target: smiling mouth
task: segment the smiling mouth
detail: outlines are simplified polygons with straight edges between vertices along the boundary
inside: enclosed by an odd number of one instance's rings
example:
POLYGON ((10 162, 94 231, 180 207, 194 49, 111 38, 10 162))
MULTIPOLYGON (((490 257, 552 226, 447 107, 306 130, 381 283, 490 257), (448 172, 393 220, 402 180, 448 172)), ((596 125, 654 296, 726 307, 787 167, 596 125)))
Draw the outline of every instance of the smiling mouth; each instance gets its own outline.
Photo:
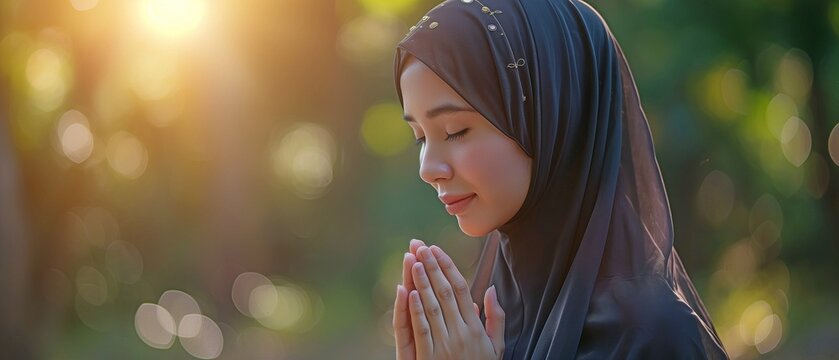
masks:
POLYGON ((465 211, 467 207, 471 204, 472 200, 478 195, 473 194, 468 196, 446 204, 445 207, 447 211, 450 215, 456 215, 461 213, 465 211))

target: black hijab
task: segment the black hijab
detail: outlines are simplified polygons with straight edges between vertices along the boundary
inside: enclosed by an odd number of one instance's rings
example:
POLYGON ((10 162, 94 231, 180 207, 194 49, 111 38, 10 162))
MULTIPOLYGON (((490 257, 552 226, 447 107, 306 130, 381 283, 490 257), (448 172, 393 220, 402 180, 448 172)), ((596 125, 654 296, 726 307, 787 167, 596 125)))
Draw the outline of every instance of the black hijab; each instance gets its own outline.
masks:
POLYGON ((487 237, 472 287, 473 299, 480 305, 484 290, 495 284, 500 302, 506 314, 504 359, 727 358, 705 309, 674 250, 670 210, 647 123, 629 67, 616 40, 598 12, 580 0, 448 0, 429 11, 398 45, 396 59, 396 84, 401 102, 400 75, 409 56, 423 62, 502 132, 517 142, 533 160, 531 183, 524 204, 515 216, 487 237))

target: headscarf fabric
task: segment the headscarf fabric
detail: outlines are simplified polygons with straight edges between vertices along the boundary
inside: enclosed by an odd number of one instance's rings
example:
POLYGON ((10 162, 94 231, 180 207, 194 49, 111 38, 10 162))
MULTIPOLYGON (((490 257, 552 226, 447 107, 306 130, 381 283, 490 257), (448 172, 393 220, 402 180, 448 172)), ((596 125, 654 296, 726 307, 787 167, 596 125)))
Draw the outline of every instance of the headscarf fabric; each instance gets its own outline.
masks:
POLYGON ((710 318, 673 247, 674 235, 669 204, 655 153, 647 119, 642 109, 633 76, 619 45, 602 17, 590 5, 578 0, 447 0, 428 11, 397 46, 395 65, 396 88, 401 102, 400 75, 409 57, 424 63, 506 136, 514 140, 533 161, 531 180, 525 202, 510 221, 488 234, 472 285, 472 296, 478 305, 486 289, 493 284, 506 315, 504 359, 608 359, 612 358, 713 359, 727 358, 710 318))

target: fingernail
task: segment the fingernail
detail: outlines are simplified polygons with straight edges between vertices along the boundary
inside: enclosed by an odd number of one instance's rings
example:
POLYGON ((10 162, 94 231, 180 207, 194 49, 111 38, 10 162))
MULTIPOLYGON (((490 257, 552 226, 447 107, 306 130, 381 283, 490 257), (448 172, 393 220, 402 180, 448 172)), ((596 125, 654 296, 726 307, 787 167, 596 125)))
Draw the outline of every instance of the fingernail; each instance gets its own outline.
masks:
POLYGON ((403 260, 407 259, 410 254, 409 252, 405 252, 403 258, 403 260))

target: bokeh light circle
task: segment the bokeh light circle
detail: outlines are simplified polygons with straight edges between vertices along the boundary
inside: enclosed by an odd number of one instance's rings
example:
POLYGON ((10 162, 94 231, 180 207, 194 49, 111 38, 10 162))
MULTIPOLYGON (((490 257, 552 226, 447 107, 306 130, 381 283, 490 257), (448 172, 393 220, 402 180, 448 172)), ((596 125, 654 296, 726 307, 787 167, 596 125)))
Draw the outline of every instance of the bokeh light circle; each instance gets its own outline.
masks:
POLYGON ((143 259, 138 249, 133 245, 125 241, 117 240, 108 245, 106 252, 106 264, 111 274, 120 282, 127 284, 134 284, 139 280, 143 272, 143 259))
POLYGON ((86 11, 91 10, 97 6, 98 4, 98 0, 70 0, 70 2, 74 9, 78 11, 86 11))
MULTIPOLYGON (((176 335, 181 336, 180 331, 185 331, 184 337, 197 333, 199 329, 189 326, 189 324, 183 327, 181 323, 186 316, 192 314, 201 314, 200 308, 196 300, 188 294, 179 290, 166 290, 161 296, 158 303, 161 307, 167 310, 166 314, 172 317, 174 324, 172 335, 176 335)), ((193 322, 191 325, 200 325, 193 322)), ((164 318, 159 321, 163 322, 164 318)), ((165 317, 167 315, 160 315, 165 317)))
POLYGON ((205 315, 197 314, 188 314, 182 320, 178 332, 192 335, 190 336, 179 336, 181 345, 190 355, 200 359, 215 359, 222 353, 224 342, 224 338, 220 328, 217 323, 205 315), (187 327, 187 329, 182 329, 182 327, 187 327))
POLYGON ((773 314, 771 306, 765 300, 758 300, 749 305, 743 312, 740 319, 740 334, 743 342, 750 346, 755 346, 756 333, 759 325, 764 318, 773 314))
POLYGON ((44 47, 36 50, 31 54, 27 62, 25 71, 30 87, 30 98, 33 104, 42 111, 50 111, 54 110, 63 103, 65 97, 70 87, 71 73, 70 66, 67 59, 60 53, 52 49, 44 47))
POLYGON ((772 314, 763 318, 758 324, 755 331, 755 338, 754 342, 757 349, 761 354, 765 354, 775 349, 779 343, 782 337, 783 331, 782 321, 777 314, 772 314))
POLYGON ((107 144, 107 152, 106 156, 108 163, 115 172, 129 179, 135 179, 140 177, 146 170, 148 163, 148 151, 141 141, 131 134, 121 130, 110 137, 107 144))
POLYGON ((90 157, 93 151, 94 145, 94 138, 87 118, 84 114, 77 110, 69 110, 60 117, 56 129, 56 134, 61 151, 67 158, 75 163, 82 163, 90 157))
POLYGON ((156 304, 148 303, 142 303, 135 313, 135 329, 138 335, 143 342, 152 347, 158 349, 169 349, 174 343, 176 329, 174 320, 166 309, 156 304))
POLYGON ((402 15, 408 13, 418 5, 419 0, 358 0, 367 13, 378 16, 387 16, 402 15))
POLYGON ((337 49, 342 57, 355 64, 362 65, 368 65, 379 64, 389 59, 395 45, 403 34, 403 27, 397 19, 392 17, 364 15, 356 18, 343 25, 338 34, 337 49))
POLYGON ((412 131, 402 118, 403 114, 402 108, 398 105, 394 103, 382 103, 372 107, 365 113, 361 128, 361 137, 366 148, 373 154, 383 157, 387 157, 396 155, 402 152, 410 146, 414 140, 412 131))
POLYGON ((773 97, 768 104, 766 108, 766 123, 771 133, 776 139, 780 141, 784 126, 791 117, 799 117, 799 112, 798 107, 794 100, 786 94, 780 93, 773 97))
POLYGON ((812 144, 812 138, 810 130, 806 123, 796 116, 793 116, 788 119, 783 128, 781 135, 781 141, 783 153, 786 159, 794 166, 801 167, 810 155, 812 144))
POLYGON ((712 224, 717 226, 727 218, 733 209, 735 194, 734 184, 730 177, 724 172, 717 170, 712 170, 705 178, 699 188, 697 195, 697 203, 700 214, 712 224))
POLYGON ((277 175, 291 185, 296 195, 304 199, 314 199, 322 197, 326 192, 333 179, 333 168, 337 155, 336 145, 332 135, 327 129, 315 123, 301 122, 296 124, 286 133, 275 147, 272 154, 273 169, 277 175))
POLYGON ((254 272, 246 272, 238 275, 233 284, 231 291, 231 297, 235 307, 244 315, 250 317, 256 317, 253 313, 251 309, 250 303, 253 291, 257 288, 263 286, 273 286, 272 282, 264 275, 254 272))
POLYGON ((78 295, 89 304, 97 306, 103 305, 108 300, 108 284, 106 279, 102 273, 95 268, 90 266, 83 266, 78 271, 76 275, 76 283, 78 295))
POLYGON ((839 122, 833 128, 830 133, 828 141, 828 149, 830 156, 832 160, 835 165, 839 166, 839 122))

